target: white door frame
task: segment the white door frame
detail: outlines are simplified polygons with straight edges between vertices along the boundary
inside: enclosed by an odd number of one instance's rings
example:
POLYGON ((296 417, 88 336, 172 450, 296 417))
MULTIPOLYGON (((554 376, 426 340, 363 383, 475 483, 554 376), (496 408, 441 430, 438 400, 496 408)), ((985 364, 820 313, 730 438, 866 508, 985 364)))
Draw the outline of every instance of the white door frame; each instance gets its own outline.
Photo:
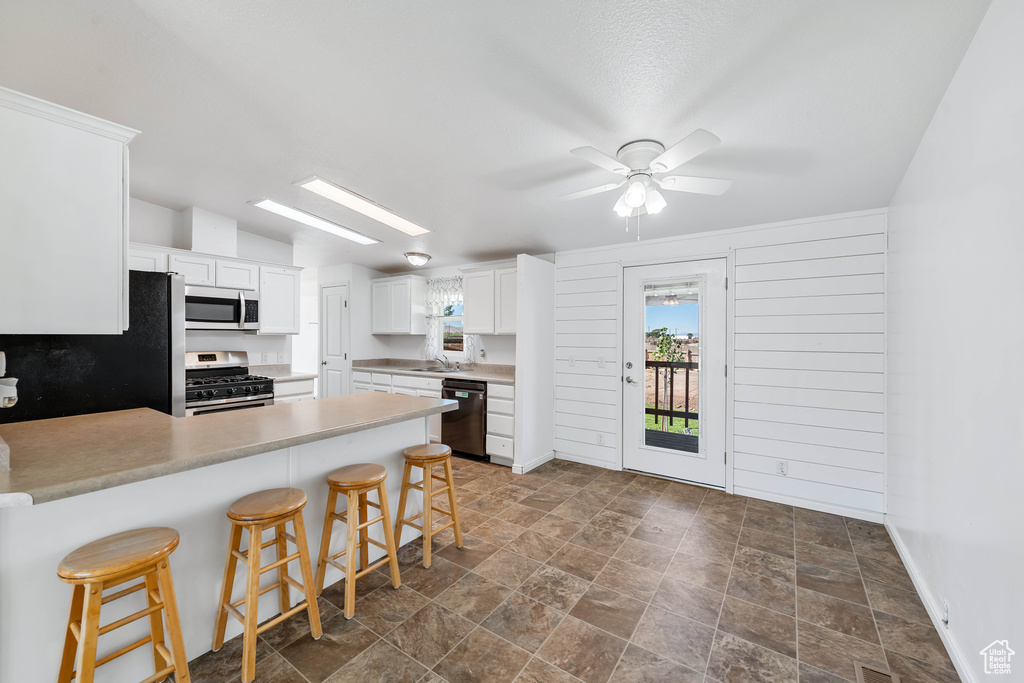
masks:
MULTIPOLYGON (((318 320, 319 332, 318 357, 321 363, 318 367, 319 385, 319 398, 326 398, 326 390, 325 355, 327 327, 325 323, 324 298, 324 289, 342 286, 346 288, 346 301, 351 301, 352 288, 349 280, 325 285, 320 285, 318 295, 318 320)), ((344 394, 352 393, 351 381, 352 371, 351 336, 351 306, 345 306, 342 313, 342 352, 346 355, 344 371, 345 379, 344 394)))
MULTIPOLYGON (((624 271, 626 267, 679 263, 720 258, 726 258, 726 271, 728 287, 726 293, 726 359, 728 374, 726 378, 725 435, 726 458, 725 477, 725 492, 734 493, 734 472, 735 464, 734 438, 735 432, 734 419, 735 332, 735 250, 727 250, 692 254, 686 257, 636 259, 632 260, 620 260, 618 278, 620 295, 617 305, 620 323, 623 319, 624 271)), ((620 417, 618 465, 620 470, 624 470, 624 418, 620 417)), ((618 337, 619 367, 623 368, 624 358, 622 327, 621 323, 617 332, 618 337)), ((619 393, 620 416, 623 414, 624 398, 624 376, 619 393)))

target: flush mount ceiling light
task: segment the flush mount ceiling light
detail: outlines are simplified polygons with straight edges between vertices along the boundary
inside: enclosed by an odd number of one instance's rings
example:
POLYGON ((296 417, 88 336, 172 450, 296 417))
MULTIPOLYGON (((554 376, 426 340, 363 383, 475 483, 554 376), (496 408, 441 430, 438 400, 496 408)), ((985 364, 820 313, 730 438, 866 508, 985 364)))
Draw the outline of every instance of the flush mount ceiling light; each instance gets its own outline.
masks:
POLYGON ((564 195, 562 199, 577 199, 627 186, 612 209, 620 216, 626 218, 640 215, 644 213, 656 214, 666 207, 667 202, 658 189, 720 196, 730 187, 732 180, 686 176, 667 176, 658 178, 654 175, 669 172, 720 143, 719 137, 699 128, 667 151, 661 143, 653 140, 637 140, 622 146, 613 158, 592 147, 574 148, 571 153, 609 171, 627 177, 624 181, 604 185, 564 195))
POLYGON ((417 267, 425 265, 432 257, 428 254, 416 252, 408 252, 403 254, 410 264, 417 267))
POLYGON ((281 204, 273 200, 264 198, 250 203, 257 207, 337 236, 365 245, 376 244, 380 241, 314 215, 286 205, 281 204))
POLYGON ((360 195, 315 176, 306 180, 300 181, 295 184, 362 214, 411 236, 421 235, 430 231, 406 219, 360 195))

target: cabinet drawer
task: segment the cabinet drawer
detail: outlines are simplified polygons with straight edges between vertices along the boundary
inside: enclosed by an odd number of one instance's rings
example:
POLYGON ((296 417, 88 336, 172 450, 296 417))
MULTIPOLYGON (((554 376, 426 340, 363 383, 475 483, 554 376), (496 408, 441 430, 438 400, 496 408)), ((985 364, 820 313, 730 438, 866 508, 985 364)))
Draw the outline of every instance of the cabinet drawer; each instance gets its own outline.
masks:
POLYGON ((510 415, 504 415, 496 413, 488 413, 487 418, 487 434, 508 437, 514 437, 515 421, 514 417, 510 415))
POLYGON ((392 377, 390 374, 376 373, 371 373, 371 379, 372 383, 376 385, 386 385, 390 388, 392 384, 392 377))
POLYGON ((390 385, 372 384, 372 391, 376 392, 385 393, 392 393, 392 389, 390 385))
POLYGON ((354 383, 353 386, 353 393, 355 394, 368 393, 372 392, 372 388, 370 384, 366 383, 354 383))
POLYGON ((402 387, 416 389, 435 390, 440 391, 442 380, 418 376, 406 376, 397 374, 393 376, 392 382, 395 387, 402 387))
POLYGON ((367 383, 368 384, 372 382, 371 373, 358 371, 353 371, 352 376, 353 382, 367 383))
POLYGON ((514 385, 499 384, 493 383, 488 383, 488 396, 490 397, 513 400, 515 396, 515 389, 514 385))
POLYGON ((274 382, 274 390, 275 398, 307 394, 312 395, 314 388, 314 383, 313 379, 302 380, 284 381, 279 380, 274 382))
POLYGON ((509 458, 513 457, 514 444, 513 439, 498 436, 486 435, 485 451, 488 455, 492 455, 500 457, 509 458))
POLYGON ((487 412, 508 415, 514 415, 514 401, 505 399, 495 398, 491 396, 488 396, 487 401, 487 412))

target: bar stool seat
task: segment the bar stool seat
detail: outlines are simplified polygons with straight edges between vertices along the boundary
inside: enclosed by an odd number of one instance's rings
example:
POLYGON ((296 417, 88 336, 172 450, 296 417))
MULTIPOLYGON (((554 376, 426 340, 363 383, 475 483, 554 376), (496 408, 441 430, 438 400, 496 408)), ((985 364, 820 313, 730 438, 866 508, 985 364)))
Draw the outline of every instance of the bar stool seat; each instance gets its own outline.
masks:
POLYGON ((358 463, 333 470, 326 476, 329 492, 317 565, 316 584, 317 596, 323 591, 327 565, 331 565, 343 572, 345 576, 344 614, 346 619, 354 617, 355 589, 356 580, 384 564, 389 564, 393 588, 399 588, 401 583, 385 483, 387 471, 384 466, 373 463, 358 463), (346 544, 344 549, 334 554, 329 551, 334 522, 346 523, 346 544), (369 538, 368 528, 378 522, 382 522, 385 544, 369 538), (386 551, 384 557, 371 565, 369 561, 369 547, 370 543, 386 551), (343 512, 336 511, 338 494, 346 496, 347 503, 343 512), (368 507, 376 508, 380 514, 372 519, 368 519, 368 507), (377 491, 378 503, 368 500, 368 494, 377 491), (359 556, 359 570, 356 569, 356 549, 359 556), (343 555, 345 559, 344 565, 339 560, 343 555))
POLYGON ((434 535, 450 527, 454 527, 456 547, 462 548, 462 537, 455 491, 454 479, 450 460, 452 451, 449 446, 437 443, 426 443, 406 448, 403 452, 405 462, 395 537, 401 542, 402 526, 410 526, 423 532, 423 566, 428 569, 431 565, 431 542, 434 535), (410 490, 420 490, 423 495, 423 512, 408 518, 404 517, 410 490), (434 507, 433 498, 446 491, 448 495, 449 511, 434 507), (449 516, 450 521, 435 530, 432 525, 432 516, 434 512, 449 516), (412 467, 420 467, 424 472, 420 483, 411 483, 412 467), (433 467, 441 465, 444 469, 444 477, 438 477, 433 474, 433 467), (434 489, 435 481, 444 483, 443 487, 434 489), (422 518, 421 525, 416 525, 415 520, 422 518))
POLYGON ((69 683, 74 678, 80 683, 93 683, 95 668, 148 643, 152 646, 155 674, 146 679, 144 683, 162 680, 173 672, 178 682, 186 683, 190 680, 168 559, 179 543, 178 531, 165 527, 152 527, 126 531, 93 541, 71 552, 58 565, 58 578, 74 586, 58 683, 69 683), (96 653, 98 637, 146 616, 150 619, 150 635, 97 660, 96 653), (100 628, 100 609, 102 605, 139 591, 145 591, 147 607, 100 628), (104 590, 138 578, 143 581, 104 597, 104 590), (164 642, 163 618, 166 617, 170 650, 164 642))
POLYGON ((243 657, 241 681, 249 683, 255 679, 255 657, 258 634, 302 611, 307 613, 313 638, 318 640, 323 633, 313 585, 313 577, 301 511, 306 503, 306 495, 301 489, 280 488, 256 492, 236 500, 228 509, 227 516, 232 525, 224 577, 216 621, 212 648, 215 652, 223 646, 227 618, 229 614, 243 624, 243 657), (258 596, 274 589, 278 590, 280 614, 262 625, 258 625, 258 596), (246 565, 245 593, 241 599, 232 601, 235 573, 238 561, 246 565), (276 547, 276 560, 265 566, 261 566, 262 549, 276 547), (277 569, 277 580, 265 587, 260 588, 260 576, 277 569), (288 563, 298 560, 302 583, 288 575, 288 563), (303 599, 295 606, 291 605, 289 587, 294 587, 302 593, 303 599), (241 550, 242 531, 248 531, 248 549, 241 550), (261 537, 266 529, 274 529, 274 536, 265 543, 261 537), (288 554, 288 542, 296 545, 296 553, 288 554), (287 533, 287 522, 292 522, 294 534, 287 533), (244 602, 244 613, 238 609, 244 602))

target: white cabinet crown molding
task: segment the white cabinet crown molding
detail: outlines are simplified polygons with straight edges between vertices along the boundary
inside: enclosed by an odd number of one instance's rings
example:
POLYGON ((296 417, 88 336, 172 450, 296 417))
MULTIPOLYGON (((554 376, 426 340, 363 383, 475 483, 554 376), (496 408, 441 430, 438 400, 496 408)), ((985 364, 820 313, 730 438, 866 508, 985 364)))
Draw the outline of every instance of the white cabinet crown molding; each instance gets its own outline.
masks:
POLYGON ((139 135, 140 131, 53 103, 5 88, 0 87, 0 105, 41 118, 60 123, 110 138, 126 144, 139 135))

